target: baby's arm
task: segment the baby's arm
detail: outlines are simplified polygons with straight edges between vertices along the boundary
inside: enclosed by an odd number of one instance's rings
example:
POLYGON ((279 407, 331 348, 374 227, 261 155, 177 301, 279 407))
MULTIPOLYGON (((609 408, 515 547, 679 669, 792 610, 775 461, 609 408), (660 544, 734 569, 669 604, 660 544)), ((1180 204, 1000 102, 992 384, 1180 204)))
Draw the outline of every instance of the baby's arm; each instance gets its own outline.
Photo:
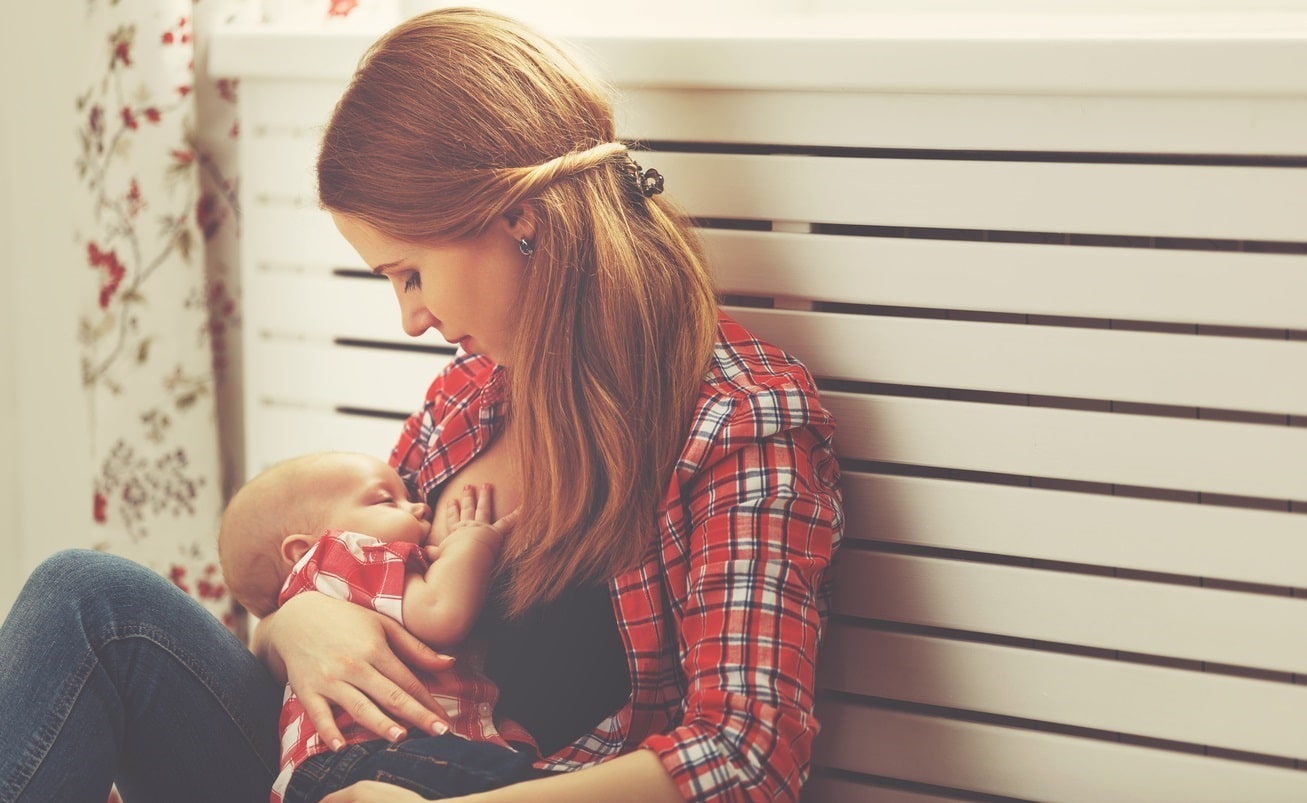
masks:
POLYGON ((478 489, 471 485, 465 486, 461 498, 448 506, 449 532, 440 545, 438 557, 423 574, 411 574, 406 582, 402 604, 403 621, 406 629, 434 648, 447 648, 463 640, 478 616, 486 595, 491 575, 505 536, 511 531, 516 514, 510 514, 491 524, 493 508, 490 485, 485 484, 478 489))

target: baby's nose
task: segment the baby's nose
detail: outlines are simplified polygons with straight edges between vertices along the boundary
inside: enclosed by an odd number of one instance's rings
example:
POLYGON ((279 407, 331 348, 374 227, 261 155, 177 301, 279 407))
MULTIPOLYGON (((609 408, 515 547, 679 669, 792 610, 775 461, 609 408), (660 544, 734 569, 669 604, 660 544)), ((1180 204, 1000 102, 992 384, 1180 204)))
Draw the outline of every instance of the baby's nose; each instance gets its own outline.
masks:
POLYGON ((412 513, 416 518, 428 523, 431 519, 431 509, 426 503, 418 502, 413 504, 412 513))

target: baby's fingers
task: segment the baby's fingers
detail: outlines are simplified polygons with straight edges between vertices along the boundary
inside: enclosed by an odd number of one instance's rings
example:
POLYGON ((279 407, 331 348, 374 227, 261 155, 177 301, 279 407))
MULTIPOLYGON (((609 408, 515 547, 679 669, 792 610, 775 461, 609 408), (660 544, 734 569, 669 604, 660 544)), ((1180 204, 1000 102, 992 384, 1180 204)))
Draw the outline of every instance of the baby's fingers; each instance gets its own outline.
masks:
POLYGON ((461 506, 458 499, 451 499, 445 506, 447 530, 453 529, 461 520, 461 506))
POLYGON ((519 518, 520 508, 517 508, 494 523, 492 526, 502 534, 507 535, 511 533, 515 526, 519 518))
POLYGON ((475 494, 475 521, 488 524, 492 521, 493 505, 492 486, 488 483, 483 483, 480 487, 479 494, 475 494))

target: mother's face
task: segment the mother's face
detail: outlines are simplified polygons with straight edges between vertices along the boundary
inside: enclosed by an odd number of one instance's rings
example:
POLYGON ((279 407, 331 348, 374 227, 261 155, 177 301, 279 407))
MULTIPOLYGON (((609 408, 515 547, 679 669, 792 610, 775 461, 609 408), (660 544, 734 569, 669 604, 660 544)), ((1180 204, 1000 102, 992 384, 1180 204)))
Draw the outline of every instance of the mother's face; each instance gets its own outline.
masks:
POLYGON ((533 233, 531 221, 525 217, 501 218, 483 234, 472 239, 435 245, 421 245, 395 240, 357 218, 333 212, 336 227, 374 273, 388 277, 398 300, 404 332, 414 338, 435 327, 449 343, 460 345, 466 352, 486 355, 502 365, 516 333, 525 259, 517 242, 533 233))

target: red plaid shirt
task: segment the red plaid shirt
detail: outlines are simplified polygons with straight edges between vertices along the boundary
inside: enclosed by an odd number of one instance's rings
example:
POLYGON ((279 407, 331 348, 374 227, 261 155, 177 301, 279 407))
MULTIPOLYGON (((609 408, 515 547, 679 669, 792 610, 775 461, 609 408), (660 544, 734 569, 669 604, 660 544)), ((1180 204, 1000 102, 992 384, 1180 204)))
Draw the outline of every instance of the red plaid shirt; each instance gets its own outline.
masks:
MULTIPOLYGON (((408 572, 424 572, 430 564, 419 545, 406 542, 386 543, 359 533, 334 530, 326 532, 293 568, 278 597, 279 606, 298 593, 316 591, 373 609, 402 623, 402 599, 408 572)), ((498 695, 497 686, 480 672, 484 657, 479 645, 469 640, 453 652, 459 658, 451 670, 419 676, 450 718, 451 732, 473 740, 493 742, 508 747, 507 739, 531 745, 531 736, 513 721, 492 719, 498 695)), ((280 803, 295 768, 309 757, 328 750, 288 683, 279 722, 282 752, 280 771, 272 790, 270 803, 280 803)), ((354 722, 346 713, 340 711, 335 718, 347 745, 375 740, 379 737, 354 722)))
MULTIPOLYGON (((705 380, 690 433, 677 464, 659 517, 661 538, 639 567, 613 579, 610 586, 617 623, 627 648, 632 690, 627 704, 585 736, 539 763, 545 769, 572 770, 642 747, 656 752, 688 801, 796 801, 808 772, 812 743, 819 727, 813 711, 815 661, 829 596, 827 569, 843 528, 838 465, 831 447, 834 419, 821 407, 812 377, 796 360, 755 338, 723 314, 712 364, 705 380)), ((507 398, 503 371, 483 356, 460 356, 431 384, 423 409, 409 418, 390 460, 420 498, 455 474, 494 439, 504 419, 507 398)))

